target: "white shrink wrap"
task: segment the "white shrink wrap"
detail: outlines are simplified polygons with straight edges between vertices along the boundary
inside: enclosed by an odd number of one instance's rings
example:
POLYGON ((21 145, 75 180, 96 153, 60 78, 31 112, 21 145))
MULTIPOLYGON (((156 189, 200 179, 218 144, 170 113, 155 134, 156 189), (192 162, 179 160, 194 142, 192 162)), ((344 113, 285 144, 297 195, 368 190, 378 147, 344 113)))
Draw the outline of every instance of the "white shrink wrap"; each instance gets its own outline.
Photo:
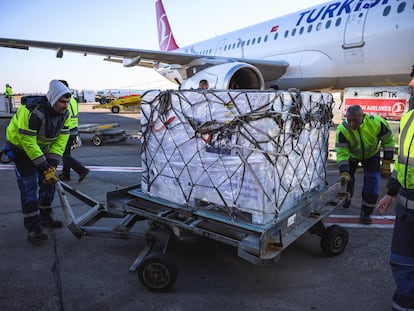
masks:
POLYGON ((142 157, 144 169, 142 184, 143 192, 193 208, 206 208, 227 213, 233 217, 239 217, 257 224, 263 224, 276 219, 278 215, 296 206, 308 192, 325 184, 329 125, 331 121, 333 100, 331 94, 309 92, 269 91, 210 91, 185 90, 181 91, 151 92, 142 97, 142 114, 141 121, 143 134, 142 157))

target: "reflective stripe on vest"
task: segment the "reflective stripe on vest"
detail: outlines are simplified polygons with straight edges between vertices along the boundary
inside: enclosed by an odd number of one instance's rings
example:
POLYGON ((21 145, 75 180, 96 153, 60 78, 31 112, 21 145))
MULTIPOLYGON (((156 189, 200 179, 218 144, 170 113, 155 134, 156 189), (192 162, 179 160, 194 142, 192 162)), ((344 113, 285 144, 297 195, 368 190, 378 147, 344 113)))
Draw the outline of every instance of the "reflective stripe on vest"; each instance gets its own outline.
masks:
MULTIPOLYGON (((408 165, 414 167, 414 158, 410 156, 410 150, 405 150, 405 145, 406 139, 410 139, 408 137, 408 133, 409 129, 414 123, 414 112, 412 112, 410 116, 406 122, 405 123, 403 128, 402 129, 399 139, 399 146, 400 150, 399 151, 398 162, 402 164, 408 165)), ((412 144, 414 139, 412 136, 411 138, 411 142, 412 144)), ((414 148, 414 146, 411 144, 411 148, 414 148)))
POLYGON ((400 204, 407 208, 407 209, 414 210, 414 200, 409 200, 408 198, 401 195, 400 194, 398 200, 399 204, 400 204))

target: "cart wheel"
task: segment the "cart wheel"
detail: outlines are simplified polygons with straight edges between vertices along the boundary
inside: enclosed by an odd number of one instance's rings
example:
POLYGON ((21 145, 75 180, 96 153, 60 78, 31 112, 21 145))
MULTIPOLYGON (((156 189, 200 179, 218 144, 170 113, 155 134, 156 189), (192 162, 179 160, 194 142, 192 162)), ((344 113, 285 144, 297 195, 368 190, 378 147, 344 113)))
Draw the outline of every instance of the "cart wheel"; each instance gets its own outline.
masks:
POLYGON ((122 142, 127 140, 127 139, 126 135, 125 137, 121 137, 119 140, 122 142))
POLYGON ((155 292, 163 292, 168 290, 175 284, 177 276, 177 268, 175 264, 171 259, 166 256, 162 254, 155 254, 147 257, 142 261, 138 267, 137 271, 140 282, 148 289, 155 292))
POLYGON ((120 110, 119 107, 115 106, 114 105, 111 109, 112 113, 119 113, 120 110))
POLYGON ((93 135, 92 142, 94 146, 101 146, 103 141, 101 137, 99 135, 95 135, 94 137, 93 135))
POLYGON ((340 226, 336 225, 331 225, 333 226, 328 227, 325 232, 322 236, 321 241, 321 248, 323 252, 329 256, 334 256, 338 255, 344 251, 347 245, 348 241, 348 233, 346 229, 340 226))

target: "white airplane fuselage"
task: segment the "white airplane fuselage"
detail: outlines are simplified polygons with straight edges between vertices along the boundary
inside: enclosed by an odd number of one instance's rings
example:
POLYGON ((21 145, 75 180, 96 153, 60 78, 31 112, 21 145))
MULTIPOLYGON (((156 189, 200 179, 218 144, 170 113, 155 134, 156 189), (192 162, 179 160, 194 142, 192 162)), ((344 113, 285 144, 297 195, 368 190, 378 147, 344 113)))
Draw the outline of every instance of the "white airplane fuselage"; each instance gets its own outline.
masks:
POLYGON ((346 0, 344 1, 334 1, 268 21, 178 49, 172 52, 196 54, 208 57, 233 57, 237 58, 285 61, 289 64, 282 77, 264 81, 266 84, 275 83, 281 88, 320 89, 342 89, 346 87, 357 86, 407 85, 409 71, 414 62, 414 41, 412 37, 414 30, 414 0, 346 0))

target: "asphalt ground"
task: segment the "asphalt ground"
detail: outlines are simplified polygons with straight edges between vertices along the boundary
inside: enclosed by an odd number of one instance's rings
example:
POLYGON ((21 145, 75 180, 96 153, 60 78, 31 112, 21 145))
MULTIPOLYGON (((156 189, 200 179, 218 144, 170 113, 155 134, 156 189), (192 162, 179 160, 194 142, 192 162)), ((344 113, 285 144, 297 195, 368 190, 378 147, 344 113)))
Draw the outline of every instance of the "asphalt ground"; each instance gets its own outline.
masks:
MULTIPOLYGON (((129 268, 145 245, 143 240, 121 240, 108 237, 84 237, 77 240, 68 228, 56 229, 47 229, 49 240, 36 244, 28 243, 22 219, 19 193, 12 166, 0 165, 0 189, 0 310, 158 310, 331 310, 345 311, 352 310, 390 310, 394 285, 388 261, 390 247, 393 210, 385 217, 377 216, 373 225, 368 226, 357 223, 361 201, 360 193, 356 191, 350 209, 336 208, 325 222, 342 224, 349 233, 349 244, 342 254, 332 257, 326 256, 321 250, 319 236, 305 233, 284 251, 279 261, 271 265, 259 266, 249 263, 237 256, 237 250, 225 244, 206 239, 174 243, 168 249, 168 254, 178 266, 178 277, 175 286, 168 293, 155 293, 147 290, 139 281, 136 273, 130 272, 129 268)), ((98 148, 90 142, 91 134, 82 134, 83 146, 71 153, 92 171, 82 183, 78 183, 76 174, 72 172, 72 181, 67 183, 100 202, 106 202, 106 192, 139 183, 140 178, 139 139, 128 139, 123 142, 106 142, 98 148)), ((138 114, 125 112, 115 114, 103 109, 91 110, 91 105, 80 104, 80 123, 117 123, 131 135, 135 137, 139 129, 138 114)), ((331 158, 328 162, 328 182, 333 183, 339 178, 335 162, 331 158)), ((54 218, 65 219, 57 196, 53 202, 54 218)), ((6 127, 10 119, 0 119, 0 143, 4 144, 6 127)), ((362 171, 357 171, 357 189, 361 189, 362 171)), ((384 194, 386 181, 381 179, 380 195, 384 194)))

